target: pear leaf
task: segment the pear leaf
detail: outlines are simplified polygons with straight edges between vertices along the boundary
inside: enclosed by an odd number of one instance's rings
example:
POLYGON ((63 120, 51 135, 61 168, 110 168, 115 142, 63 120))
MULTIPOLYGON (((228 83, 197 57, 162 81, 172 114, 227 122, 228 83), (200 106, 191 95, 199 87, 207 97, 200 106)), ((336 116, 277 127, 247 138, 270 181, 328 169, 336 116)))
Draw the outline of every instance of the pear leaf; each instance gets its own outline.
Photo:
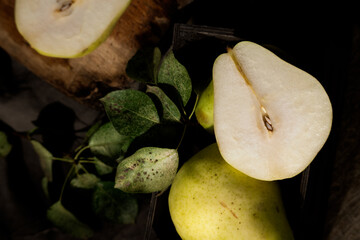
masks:
POLYGON ((175 57, 173 52, 169 51, 164 57, 160 66, 158 76, 158 83, 166 84, 171 86, 175 88, 179 94, 181 98, 183 106, 185 106, 190 98, 192 90, 192 85, 190 77, 186 69, 175 57))
POLYGON ((147 88, 147 92, 156 95, 159 100, 160 100, 162 107, 163 110, 162 115, 162 119, 166 121, 171 121, 180 122, 181 114, 178 108, 170 98, 166 95, 162 89, 156 86, 149 86, 148 84, 147 88))
POLYGON ((92 201, 93 210, 97 216, 115 223, 127 224, 134 223, 137 216, 138 211, 138 207, 137 200, 130 194, 121 191, 121 190, 114 188, 114 182, 99 182, 96 186, 93 196, 92 201))
POLYGON ((132 155, 120 162, 117 169, 115 180, 115 187, 125 192, 136 193, 148 193, 165 190, 166 188, 170 186, 176 174, 179 162, 179 158, 177 150, 164 148, 150 147, 145 147, 138 150, 132 155))
POLYGON ((40 163, 40 165, 43 171, 45 176, 48 180, 50 182, 52 182, 53 177, 52 176, 52 169, 53 155, 39 142, 35 140, 31 140, 31 143, 35 152, 36 152, 39 157, 40 163))
POLYGON ((161 52, 159 48, 155 47, 147 47, 137 51, 137 52, 129 61, 126 68, 126 72, 129 77, 135 80, 140 81, 145 83, 149 83, 156 84, 157 78, 158 68, 160 63, 161 57, 161 52))
POLYGON ((88 189, 93 189, 100 180, 96 175, 89 173, 85 173, 79 175, 75 178, 72 179, 70 183, 72 187, 88 189))
POLYGON ((112 172, 113 172, 114 168, 108 165, 107 165, 98 159, 96 157, 94 161, 95 168, 97 172, 100 176, 108 174, 112 172))
POLYGON ((111 122, 108 122, 103 125, 90 137, 89 142, 89 146, 91 151, 98 159, 102 161, 106 164, 112 166, 116 166, 117 164, 116 159, 123 159, 125 153, 133 140, 133 138, 127 136, 121 135, 116 131, 111 122))
POLYGON ((119 90, 111 92, 101 99, 104 105, 107 114, 115 129, 122 135, 135 137, 140 135, 144 133, 149 129, 156 124, 160 123, 160 121, 155 104, 153 102, 149 96, 144 93, 140 91, 129 89, 119 90))
POLYGON ((12 146, 8 141, 7 136, 4 132, 0 131, 0 157, 6 157, 10 152, 12 148, 12 146))
POLYGON ((79 238, 84 239, 90 238, 94 233, 92 229, 90 227, 83 223, 78 220, 73 214, 62 205, 60 201, 59 201, 55 203, 48 209, 47 214, 47 218, 57 227, 66 233, 70 234, 75 237, 79 238))

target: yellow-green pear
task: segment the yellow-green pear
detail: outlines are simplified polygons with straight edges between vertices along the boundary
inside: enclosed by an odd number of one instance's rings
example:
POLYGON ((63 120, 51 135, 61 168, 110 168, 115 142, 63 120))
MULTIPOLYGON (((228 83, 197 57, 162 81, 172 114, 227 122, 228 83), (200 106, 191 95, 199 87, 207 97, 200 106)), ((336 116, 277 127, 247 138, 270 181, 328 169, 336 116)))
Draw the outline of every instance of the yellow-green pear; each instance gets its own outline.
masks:
POLYGON ((212 144, 195 155, 182 166, 176 176, 171 187, 169 195, 169 208, 172 220, 179 235, 185 240, 256 240, 260 239, 265 240, 289 240, 294 239, 290 226, 287 220, 280 193, 279 188, 276 181, 263 181, 252 178, 244 174, 227 164, 221 156, 217 144, 212 144))
POLYGON ((207 87, 205 89, 200 95, 198 103, 195 110, 195 114, 198 121, 201 126, 209 132, 212 133, 214 132, 214 94, 213 81, 211 81, 207 87))
POLYGON ((20 33, 36 51, 43 55, 54 57, 69 58, 81 57, 91 52, 104 41, 111 32, 117 21, 130 4, 131 0, 108 0, 104 1, 90 0, 29 0, 15 0, 15 21, 17 28, 20 33))

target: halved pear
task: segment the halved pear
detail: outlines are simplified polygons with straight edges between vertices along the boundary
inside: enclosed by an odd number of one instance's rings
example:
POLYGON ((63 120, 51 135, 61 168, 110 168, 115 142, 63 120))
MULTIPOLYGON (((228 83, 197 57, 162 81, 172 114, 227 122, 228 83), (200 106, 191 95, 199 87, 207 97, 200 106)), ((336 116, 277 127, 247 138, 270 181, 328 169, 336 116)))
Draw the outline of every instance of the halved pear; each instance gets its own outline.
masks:
POLYGON ((220 55, 215 61, 213 68, 214 94, 214 130, 221 154, 226 161, 235 168, 254 178, 264 180, 278 180, 292 177, 300 173, 310 164, 327 140, 332 124, 332 107, 328 96, 321 84, 311 75, 284 61, 268 50, 254 43, 245 41, 237 44, 233 49, 229 49, 227 53, 220 55))
POLYGON ((79 57, 91 52, 107 38, 117 21, 129 5, 132 0, 108 0, 104 1, 92 0, 16 0, 15 5, 15 21, 18 30, 33 48, 41 54, 54 57, 70 58, 79 57))

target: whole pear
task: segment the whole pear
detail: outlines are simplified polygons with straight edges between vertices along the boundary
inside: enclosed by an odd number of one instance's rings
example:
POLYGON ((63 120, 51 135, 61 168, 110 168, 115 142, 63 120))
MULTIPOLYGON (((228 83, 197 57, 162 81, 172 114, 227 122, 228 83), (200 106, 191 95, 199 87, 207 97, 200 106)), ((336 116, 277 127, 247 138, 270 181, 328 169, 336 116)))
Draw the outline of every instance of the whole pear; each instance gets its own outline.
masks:
POLYGON ((272 240, 279 239, 283 240, 294 239, 290 226, 287 220, 280 193, 277 182, 263 181, 252 178, 244 174, 232 167, 224 161, 220 154, 216 144, 212 144, 201 151, 194 156, 183 165, 177 174, 172 185, 169 196, 169 208, 172 220, 178 233, 182 239, 191 240, 218 240, 223 239, 252 240, 261 239, 272 240))
POLYGON ((198 103, 195 110, 195 114, 198 121, 201 126, 209 132, 212 133, 214 132, 214 93, 213 82, 212 80, 209 84, 200 95, 198 103))

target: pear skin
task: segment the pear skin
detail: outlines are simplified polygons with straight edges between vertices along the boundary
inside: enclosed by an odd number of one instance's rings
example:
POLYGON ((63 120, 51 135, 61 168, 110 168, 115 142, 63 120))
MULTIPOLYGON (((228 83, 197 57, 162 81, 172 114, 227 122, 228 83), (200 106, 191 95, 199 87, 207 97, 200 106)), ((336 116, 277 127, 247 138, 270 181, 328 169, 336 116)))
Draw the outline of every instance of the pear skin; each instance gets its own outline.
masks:
POLYGON ((281 197, 279 188, 277 182, 263 181, 252 178, 235 169, 225 162, 221 156, 216 144, 212 144, 195 155, 183 165, 177 174, 171 187, 169 198, 169 208, 172 220, 178 233, 182 239, 191 240, 231 240, 235 239, 252 240, 262 239, 271 240, 290 240, 294 239, 290 226, 287 220, 281 197))
POLYGON ((214 93, 213 82, 212 80, 209 84, 200 95, 198 103, 195 110, 195 114, 199 124, 210 133, 214 133, 214 114, 213 116, 214 110, 214 93))

